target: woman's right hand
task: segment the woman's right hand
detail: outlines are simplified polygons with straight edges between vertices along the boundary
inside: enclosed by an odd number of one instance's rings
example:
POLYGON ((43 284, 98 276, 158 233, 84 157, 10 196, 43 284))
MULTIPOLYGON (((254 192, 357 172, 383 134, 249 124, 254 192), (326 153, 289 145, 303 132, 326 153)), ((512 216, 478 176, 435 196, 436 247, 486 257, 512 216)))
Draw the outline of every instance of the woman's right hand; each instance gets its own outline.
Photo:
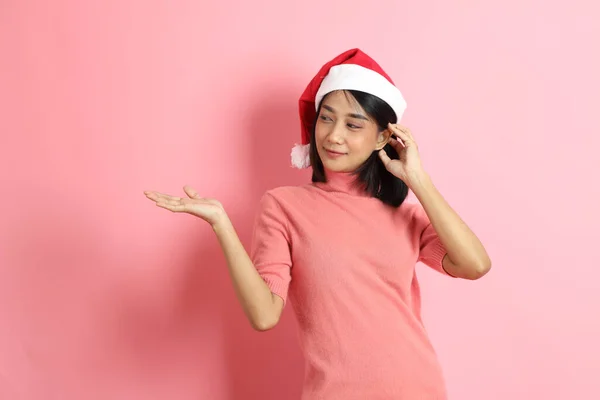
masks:
POLYGON ((179 197, 161 193, 154 191, 143 191, 147 198, 155 202, 158 207, 164 208, 173 212, 182 212, 197 216, 209 223, 213 227, 218 223, 222 221, 226 216, 225 210, 220 202, 214 199, 208 198, 203 198, 192 188, 186 185, 183 189, 188 197, 179 197))
POLYGON ((145 195, 158 206, 174 212, 188 213, 199 217, 211 224, 223 251, 236 294, 250 322, 255 329, 262 331, 270 329, 277 324, 281 316, 284 304, 282 298, 272 293, 269 287, 259 273, 240 240, 223 207, 218 200, 200 197, 195 190, 185 185, 184 190, 188 198, 183 198, 151 191, 144 191, 145 195))

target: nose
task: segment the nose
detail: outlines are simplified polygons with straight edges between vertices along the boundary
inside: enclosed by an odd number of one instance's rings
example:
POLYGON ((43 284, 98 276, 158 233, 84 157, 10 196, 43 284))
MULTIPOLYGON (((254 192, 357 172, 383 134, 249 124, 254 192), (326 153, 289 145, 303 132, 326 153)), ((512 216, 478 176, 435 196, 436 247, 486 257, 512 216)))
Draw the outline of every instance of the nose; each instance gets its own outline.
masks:
POLYGON ((328 136, 328 141, 331 143, 338 144, 342 144, 344 141, 345 133, 344 124, 340 122, 339 122, 335 124, 334 124, 328 136))

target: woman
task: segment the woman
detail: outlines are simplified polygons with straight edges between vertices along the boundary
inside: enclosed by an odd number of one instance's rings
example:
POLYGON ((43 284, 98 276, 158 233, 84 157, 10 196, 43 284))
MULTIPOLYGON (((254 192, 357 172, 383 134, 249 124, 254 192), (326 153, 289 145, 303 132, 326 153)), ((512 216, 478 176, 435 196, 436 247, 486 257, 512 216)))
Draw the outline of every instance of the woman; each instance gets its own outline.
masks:
POLYGON ((202 198, 192 187, 184 187, 187 199, 153 192, 145 192, 158 206, 176 212, 186 212, 201 218, 211 225, 223 250, 237 296, 252 326, 261 331, 273 328, 278 322, 289 295, 299 324, 301 345, 306 361, 306 373, 302 399, 446 399, 446 391, 442 371, 421 320, 420 293, 414 265, 419 261, 442 273, 458 278, 477 279, 489 271, 491 262, 479 240, 442 197, 421 164, 417 145, 410 130, 398 124, 406 105, 401 93, 377 63, 359 49, 353 49, 343 53, 324 65, 307 87, 300 100, 303 142, 292 151, 293 164, 298 167, 313 167, 312 183, 298 187, 280 187, 264 193, 256 222, 250 258, 218 200, 202 198), (418 203, 405 202, 409 188, 417 196, 418 203))

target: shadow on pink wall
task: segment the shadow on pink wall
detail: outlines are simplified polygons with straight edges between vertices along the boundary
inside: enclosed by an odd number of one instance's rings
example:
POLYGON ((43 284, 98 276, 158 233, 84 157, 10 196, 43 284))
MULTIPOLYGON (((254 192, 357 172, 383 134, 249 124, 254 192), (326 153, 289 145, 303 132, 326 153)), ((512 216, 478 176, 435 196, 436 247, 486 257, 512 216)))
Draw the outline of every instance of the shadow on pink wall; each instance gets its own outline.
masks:
MULTIPOLYGON (((0 328, 0 397, 14 399, 133 399, 279 399, 298 398, 303 377, 303 367, 291 306, 286 307, 281 323, 272 331, 259 333, 252 330, 235 297, 220 248, 209 227, 187 215, 164 216, 175 220, 167 226, 181 234, 181 239, 171 237, 164 245, 159 239, 160 252, 145 243, 144 237, 131 237, 132 232, 143 233, 129 225, 146 214, 131 215, 131 205, 117 206, 119 202, 134 202, 134 207, 151 206, 141 192, 122 193, 120 186, 104 188, 101 180, 110 181, 112 176, 91 176, 89 182, 81 182, 81 175, 89 174, 88 165, 78 166, 73 162, 74 175, 55 176, 56 166, 47 170, 35 184, 37 195, 23 196, 20 207, 7 215, 12 246, 3 255, 7 266, 0 297, 3 324, 0 328), (118 200, 105 192, 111 189, 124 197, 118 200)), ((289 168, 289 153, 297 132, 296 94, 263 85, 257 90, 257 100, 248 111, 248 126, 242 127, 255 139, 250 149, 251 187, 229 212, 241 238, 248 249, 258 200, 266 189, 283 184, 292 184, 301 174, 289 168), (282 132, 280 127, 290 127, 291 132, 282 132)), ((149 237, 159 237, 164 233, 151 225, 149 237)), ((28 193, 28 182, 22 181, 17 191, 28 193)))
MULTIPOLYGON (((278 326, 271 331, 249 336, 240 333, 246 331, 247 323, 243 320, 240 328, 240 319, 226 321, 226 331, 229 336, 229 363, 233 386, 232 399, 299 399, 304 370, 303 359, 299 350, 296 327, 292 304, 288 303, 278 326)), ((257 89, 258 97, 251 112, 247 129, 254 147, 247 149, 252 153, 251 174, 255 178, 250 193, 257 201, 265 191, 273 187, 304 183, 302 172, 291 168, 290 155, 292 145, 298 140, 300 131, 296 99, 299 94, 264 85, 257 89)), ((252 224, 255 212, 248 210, 237 216, 250 244, 252 224)))
MULTIPOLYGON (((197 374, 198 387, 191 392, 216 399, 223 398, 222 379, 214 369, 224 367, 227 375, 227 399, 286 399, 299 398, 303 376, 303 361, 298 345, 296 326, 291 304, 286 307, 280 323, 274 330, 261 333, 253 331, 246 319, 234 294, 221 250, 210 228, 203 226, 199 230, 198 246, 189 249, 173 294, 174 301, 166 316, 157 315, 157 310, 147 307, 143 313, 138 310, 130 310, 138 321, 130 327, 131 340, 126 347, 135 353, 132 358, 144 365, 159 365, 156 352, 161 347, 171 354, 178 352, 187 353, 186 363, 178 362, 180 375, 197 374), (168 318, 168 333, 151 328, 158 318, 168 318), (225 363, 220 367, 212 366, 217 356, 225 363), (151 354, 152 359, 144 364, 144 354, 151 354), (149 321, 139 324, 140 313, 149 321), (214 347, 207 347, 207 342, 212 342, 214 347), (209 339, 207 330, 212 332, 209 339), (180 344, 172 343, 180 340, 180 344), (198 364, 195 368, 194 359, 198 364)), ((253 147, 247 150, 251 153, 250 176, 254 177, 250 189, 244 191, 250 197, 236 202, 236 209, 228 211, 245 246, 249 250, 257 202, 264 191, 277 186, 291 184, 290 180, 297 179, 298 172, 291 169, 289 156, 297 131, 297 112, 294 94, 262 86, 254 107, 249 110, 248 126, 243 128, 253 139, 253 147), (280 127, 290 127, 291 131, 282 131, 280 127)), ((180 398, 194 398, 189 392, 180 398)))

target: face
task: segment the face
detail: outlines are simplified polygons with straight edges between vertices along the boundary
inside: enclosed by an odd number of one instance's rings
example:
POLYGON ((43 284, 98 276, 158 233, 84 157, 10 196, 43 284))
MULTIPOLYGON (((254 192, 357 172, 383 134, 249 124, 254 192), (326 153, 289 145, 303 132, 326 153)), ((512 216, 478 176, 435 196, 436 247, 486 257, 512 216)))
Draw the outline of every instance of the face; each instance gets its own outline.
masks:
POLYGON ((371 155, 375 151, 381 150, 389 140, 391 134, 388 130, 380 131, 377 124, 362 108, 349 92, 336 91, 329 94, 324 98, 315 128, 315 143, 318 154, 326 170, 337 172, 352 172, 362 165, 371 155))

